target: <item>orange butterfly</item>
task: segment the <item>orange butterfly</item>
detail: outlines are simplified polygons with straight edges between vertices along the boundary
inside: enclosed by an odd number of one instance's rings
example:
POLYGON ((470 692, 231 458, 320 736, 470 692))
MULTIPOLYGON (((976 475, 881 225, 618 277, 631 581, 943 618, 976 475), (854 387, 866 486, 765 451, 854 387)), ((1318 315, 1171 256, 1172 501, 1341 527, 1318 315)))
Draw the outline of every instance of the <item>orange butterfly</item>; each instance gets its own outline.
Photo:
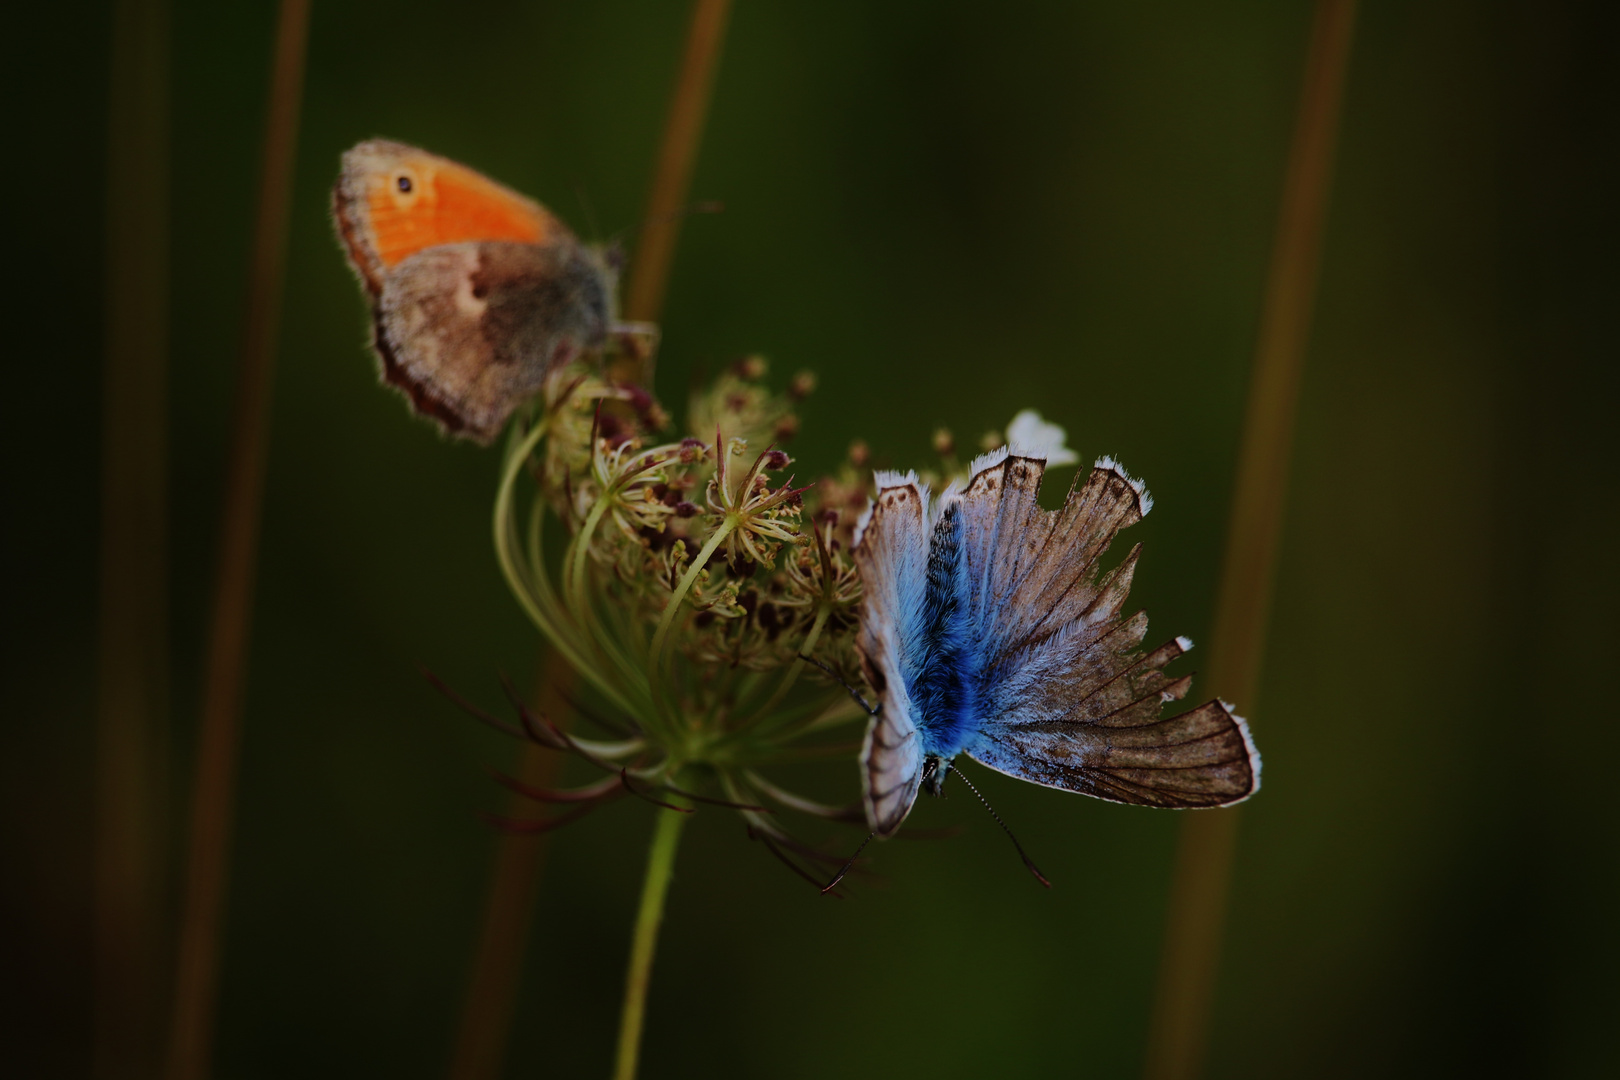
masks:
POLYGON ((616 322, 617 252, 583 244, 546 208, 463 165, 401 143, 371 139, 346 151, 332 197, 336 229, 372 307, 374 344, 385 381, 403 391, 416 411, 438 422, 446 432, 485 444, 498 434, 511 412, 540 391, 548 372, 604 345, 615 332, 648 335, 650 328, 616 322))

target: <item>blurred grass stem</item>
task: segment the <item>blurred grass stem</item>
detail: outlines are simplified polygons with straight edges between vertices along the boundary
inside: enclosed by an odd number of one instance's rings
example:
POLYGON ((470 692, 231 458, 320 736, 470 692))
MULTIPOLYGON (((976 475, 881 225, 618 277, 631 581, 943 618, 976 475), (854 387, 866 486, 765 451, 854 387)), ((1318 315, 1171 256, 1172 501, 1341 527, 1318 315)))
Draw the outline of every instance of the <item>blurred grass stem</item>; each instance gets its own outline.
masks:
MULTIPOLYGON (((1317 283, 1324 221, 1355 14, 1355 0, 1318 0, 1288 162, 1239 454, 1233 501, 1215 616, 1209 683, 1215 695, 1237 703, 1252 719, 1259 685, 1304 358, 1317 283)), ((1199 1075, 1204 1057, 1238 822, 1237 810, 1189 813, 1182 817, 1157 991, 1144 1070, 1148 1080, 1188 1080, 1199 1075)))
POLYGON ((167 0, 117 0, 112 12, 107 159, 105 318, 105 365, 103 375, 95 777, 93 1074, 100 1078, 150 1075, 159 1054, 161 1025, 154 1003, 162 1000, 164 829, 169 704, 167 419, 168 415, 169 291, 170 15, 167 0))
POLYGON ((675 250, 730 11, 730 0, 695 0, 686 43, 664 131, 627 290, 625 317, 631 320, 656 322, 660 317, 675 250))
POLYGON ((613 1080, 634 1080, 637 1070, 647 996, 658 934, 681 832, 688 814, 663 810, 658 815, 649 854, 642 896, 635 923, 626 981, 613 1080))
MULTIPOLYGON (((696 0, 648 198, 643 230, 636 247, 625 307, 626 319, 655 322, 661 311, 679 231, 681 207, 687 196, 723 40, 731 0, 696 0)), ((521 961, 546 847, 540 836, 507 835, 501 839, 450 1075, 453 1080, 492 1080, 500 1074, 521 974, 521 961)), ((621 1031, 619 1075, 633 1075, 658 920, 655 913, 646 948, 626 1074, 624 1036, 621 1031)), ((543 663, 542 696, 548 688, 559 701, 575 678, 573 670, 554 649, 543 663)), ((671 864, 683 814, 662 813, 659 827, 675 830, 668 843, 671 864), (678 819, 672 827, 663 825, 670 818, 678 819)), ((534 760, 544 752, 525 747, 522 769, 555 769, 555 765, 534 760)), ((509 540, 502 532, 501 507, 497 505, 496 546, 499 554, 509 540)), ((666 865, 657 903, 660 914, 669 872, 666 865)), ((625 1020, 629 1024, 631 985, 627 984, 625 1020)), ((545 786, 546 776, 534 775, 533 786, 545 786)), ((559 707, 552 712, 558 723, 567 712, 559 707)), ((530 614, 543 622, 544 614, 531 609, 530 614)), ((510 476, 501 491, 510 492, 510 476)))
POLYGON ((310 0, 282 0, 277 17, 266 124, 232 427, 233 439, 227 471, 218 565, 194 773, 168 1069, 169 1080, 197 1080, 209 1074, 219 970, 220 943, 234 805, 243 690, 253 604, 274 361, 285 272, 287 230, 307 39, 310 0))
MULTIPOLYGON (((528 834, 504 831, 497 841, 497 853, 450 1072, 451 1080, 495 1080, 502 1072, 530 929, 531 914, 538 888, 549 833, 528 834)), ((548 649, 542 661, 535 699, 537 711, 567 731, 569 711, 563 698, 572 680, 572 670, 562 654, 548 649)), ((561 758, 556 752, 525 741, 515 775, 532 788, 546 788, 554 785, 561 758)), ((514 792, 507 816, 516 819, 528 816, 534 807, 531 798, 514 792)))

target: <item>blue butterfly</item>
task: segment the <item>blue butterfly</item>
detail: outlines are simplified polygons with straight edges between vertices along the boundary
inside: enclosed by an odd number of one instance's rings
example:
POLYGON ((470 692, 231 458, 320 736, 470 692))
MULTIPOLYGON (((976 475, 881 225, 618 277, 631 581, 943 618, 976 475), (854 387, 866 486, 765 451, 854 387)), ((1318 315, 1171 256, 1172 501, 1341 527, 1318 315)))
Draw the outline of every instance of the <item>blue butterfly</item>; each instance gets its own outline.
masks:
POLYGON ((1014 777, 1115 802, 1170 808, 1216 807, 1241 802, 1259 789, 1261 763, 1245 721, 1219 700, 1161 719, 1162 705, 1185 696, 1192 677, 1170 678, 1161 669, 1192 646, 1182 636, 1145 653, 1146 614, 1121 615, 1141 545, 1110 571, 1101 572, 1100 561, 1116 533, 1140 520, 1152 506, 1148 493, 1113 461, 1103 457, 1058 511, 1043 511, 1037 501, 1046 455, 1002 449, 974 460, 967 485, 952 484, 934 504, 914 473, 877 472, 877 496, 857 525, 853 555, 864 583, 864 612, 857 644, 866 679, 878 697, 862 751, 864 807, 872 833, 885 838, 899 829, 924 785, 936 795, 959 754, 1014 777))

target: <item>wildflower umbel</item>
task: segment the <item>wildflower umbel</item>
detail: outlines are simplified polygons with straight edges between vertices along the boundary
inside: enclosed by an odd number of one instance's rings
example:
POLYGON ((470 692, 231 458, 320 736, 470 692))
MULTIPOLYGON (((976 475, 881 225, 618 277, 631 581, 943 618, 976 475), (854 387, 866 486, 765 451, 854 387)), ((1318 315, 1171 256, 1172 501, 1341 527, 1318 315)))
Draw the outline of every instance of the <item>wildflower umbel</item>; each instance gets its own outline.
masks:
POLYGON ((761 383, 766 364, 753 357, 728 371, 688 409, 698 429, 682 439, 664 435, 668 416, 643 390, 610 384, 582 365, 555 372, 526 422, 515 425, 505 455, 494 520, 496 553, 509 584, 531 619, 605 707, 601 722, 623 736, 610 741, 576 738, 519 705, 522 726, 500 725, 553 749, 574 754, 607 774, 595 785, 559 791, 514 787, 543 803, 571 803, 574 809, 551 818, 503 824, 535 832, 571 821, 604 801, 630 793, 678 810, 669 796, 729 806, 743 815, 750 833, 802 875, 819 882, 787 853, 839 862, 790 836, 766 807, 767 803, 835 819, 859 819, 859 808, 824 806, 781 789, 761 772, 773 762, 854 750, 852 726, 866 718, 839 687, 802 660, 803 656, 848 679, 856 676, 852 639, 861 587, 841 536, 839 509, 825 509, 813 517, 791 475, 792 457, 778 445, 798 429, 792 405, 814 386, 808 375, 795 378, 787 395, 771 394, 761 383), (545 550, 560 532, 565 540, 559 558, 545 550))

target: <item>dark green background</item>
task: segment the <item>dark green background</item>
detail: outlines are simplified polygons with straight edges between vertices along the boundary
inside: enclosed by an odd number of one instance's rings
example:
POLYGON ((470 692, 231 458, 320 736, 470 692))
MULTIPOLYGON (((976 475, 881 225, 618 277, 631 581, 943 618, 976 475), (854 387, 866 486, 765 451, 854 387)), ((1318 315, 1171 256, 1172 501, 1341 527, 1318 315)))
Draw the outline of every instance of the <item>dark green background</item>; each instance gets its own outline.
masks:
MULTIPOLYGON (((1266 759, 1266 788, 1245 813, 1211 1060, 1212 1076, 1598 1076, 1614 1066, 1619 729, 1612 702, 1615 593, 1616 21, 1612 4, 1366 3, 1357 29, 1262 699, 1243 703, 1266 759)), ((1135 593, 1161 635, 1207 631, 1260 297, 1309 22, 1309 4, 741 3, 727 41, 693 193, 728 208, 687 222, 668 303, 659 387, 678 404, 692 371, 753 350, 822 376, 795 449, 807 473, 832 467, 855 436, 897 464, 923 463, 936 424, 973 438, 1031 404, 1068 428, 1082 455, 1117 454, 1157 495, 1135 593)), ((220 1016, 219 1077, 443 1076, 494 841, 472 812, 504 803, 481 769, 510 762, 514 748, 453 712, 413 671, 418 660, 492 705, 500 669, 529 680, 537 641, 500 579, 487 540, 495 454, 442 440, 375 384, 358 291, 331 238, 325 199, 342 148, 375 134, 419 143, 537 195, 587 234, 616 232, 638 218, 684 27, 686 4, 317 3, 299 156, 220 1016)), ((962 797, 920 807, 919 824, 965 823, 957 839, 882 847, 883 885, 828 903, 772 862, 723 810, 699 814, 681 853, 651 999, 646 1077, 1134 1076, 1140 1068, 1176 819, 986 777, 982 786, 1058 886, 1037 889, 979 808, 962 797)), ((89 1027, 88 946, 107 14, 98 6, 34 5, 7 13, 8 248, 4 708, 4 1059, 10 1075, 83 1076, 89 1027)), ((193 725, 274 5, 176 2, 174 24, 173 531, 176 729, 182 762, 193 725)), ((629 802, 559 835, 551 851, 508 1076, 604 1076, 651 808, 629 802)), ((806 781, 854 792, 853 762, 806 781)))

